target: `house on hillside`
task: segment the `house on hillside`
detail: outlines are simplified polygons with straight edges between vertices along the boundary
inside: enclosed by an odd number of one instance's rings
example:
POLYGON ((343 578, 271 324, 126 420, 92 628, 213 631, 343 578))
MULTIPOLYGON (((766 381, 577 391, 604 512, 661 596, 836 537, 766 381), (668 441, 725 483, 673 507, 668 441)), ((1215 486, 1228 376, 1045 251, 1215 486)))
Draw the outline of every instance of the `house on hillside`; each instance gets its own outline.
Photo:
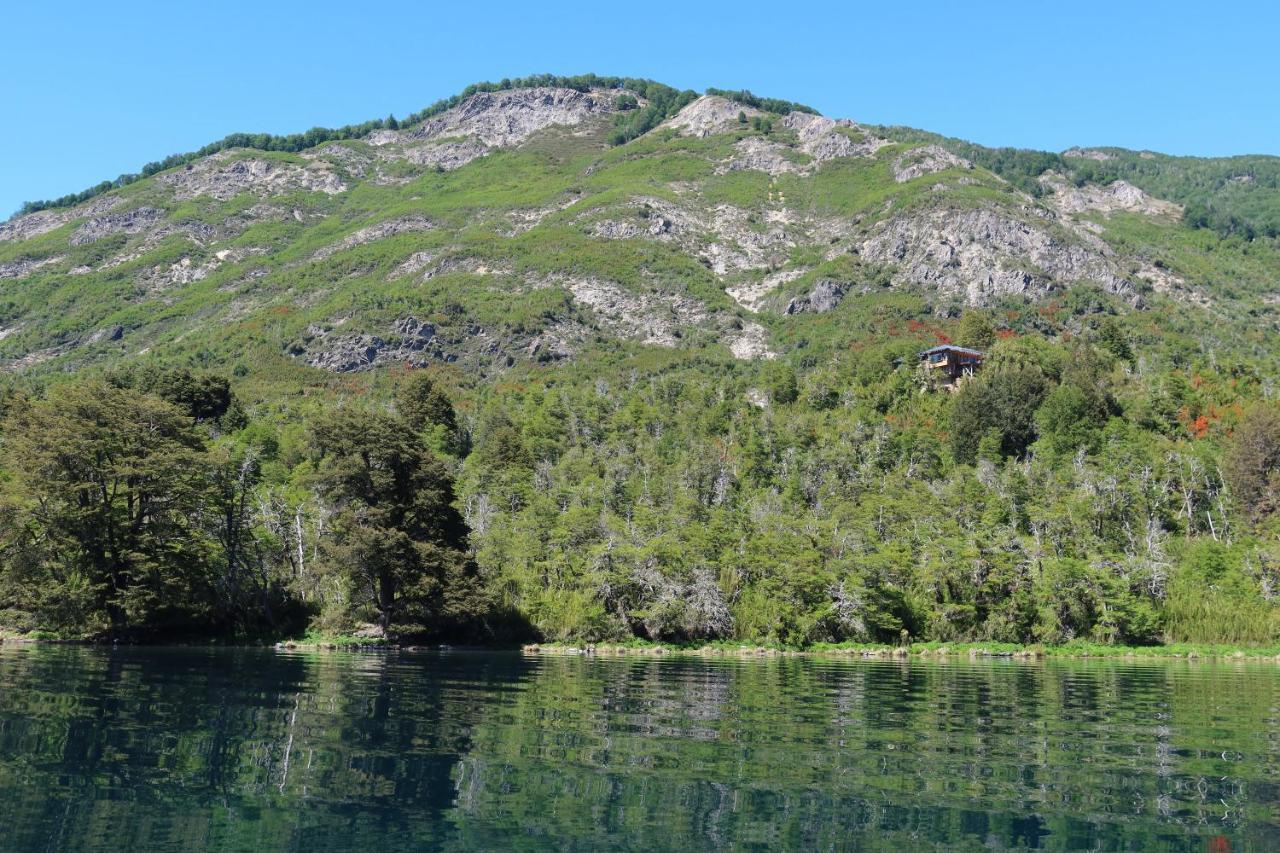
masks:
POLYGON ((929 371, 937 371, 943 386, 953 390, 964 378, 971 376, 979 370, 985 358, 985 352, 949 344, 945 344, 925 350, 919 354, 920 363, 929 371))

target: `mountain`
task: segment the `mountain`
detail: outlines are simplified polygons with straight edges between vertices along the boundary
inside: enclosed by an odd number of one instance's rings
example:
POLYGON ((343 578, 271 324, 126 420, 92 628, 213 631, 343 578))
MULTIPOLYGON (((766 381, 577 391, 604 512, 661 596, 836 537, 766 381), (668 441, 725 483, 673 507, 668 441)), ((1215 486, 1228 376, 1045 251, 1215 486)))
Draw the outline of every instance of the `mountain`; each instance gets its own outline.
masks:
POLYGON ((270 433, 278 483, 294 483, 305 454, 297 428, 328 399, 387 399, 407 367, 426 368, 454 394, 471 455, 453 462, 479 562, 543 636, 730 636, 807 641, 911 633, 937 637, 1150 639, 1170 630, 1163 597, 1173 566, 1211 559, 1190 547, 1219 547, 1268 622, 1269 552, 1218 469, 1244 411, 1273 393, 1280 314, 1280 158, 1196 159, 1096 147, 1051 153, 991 149, 921 131, 829 119, 800 104, 717 90, 699 96, 649 81, 588 76, 481 84, 409 118, 285 137, 240 134, 66 199, 32 204, 0 227, 0 369, 13 393, 34 393, 61 380, 165 365, 228 375, 259 436, 270 433), (1023 441, 986 409, 966 428, 964 396, 923 392, 914 353, 987 326, 976 339, 1033 371, 1023 441), (1096 410, 1096 428, 1070 439, 1039 406, 1074 381, 1066 424, 1096 410), (1098 605, 1085 616, 1041 612, 1075 587, 1093 589, 1098 605), (499 475, 485 442, 518 434, 517 473, 499 475), (1152 609, 1152 626, 1116 628, 1107 608, 1152 609), (1001 608, 1025 587, 1040 602, 1014 618, 1001 608), (706 606, 694 615, 676 604, 697 598, 706 606))

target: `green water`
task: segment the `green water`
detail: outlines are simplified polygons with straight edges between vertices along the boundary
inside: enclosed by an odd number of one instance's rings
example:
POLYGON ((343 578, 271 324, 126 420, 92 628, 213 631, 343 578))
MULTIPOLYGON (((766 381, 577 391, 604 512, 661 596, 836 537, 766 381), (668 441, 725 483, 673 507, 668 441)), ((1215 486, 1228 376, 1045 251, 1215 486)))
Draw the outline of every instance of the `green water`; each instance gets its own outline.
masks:
POLYGON ((530 658, 504 653, 281 653, 268 650, 0 647, 0 850, 79 851, 538 849, 1107 849, 1280 850, 1280 670, 1271 666, 1194 663, 825 661, 818 659, 727 660, 530 658))

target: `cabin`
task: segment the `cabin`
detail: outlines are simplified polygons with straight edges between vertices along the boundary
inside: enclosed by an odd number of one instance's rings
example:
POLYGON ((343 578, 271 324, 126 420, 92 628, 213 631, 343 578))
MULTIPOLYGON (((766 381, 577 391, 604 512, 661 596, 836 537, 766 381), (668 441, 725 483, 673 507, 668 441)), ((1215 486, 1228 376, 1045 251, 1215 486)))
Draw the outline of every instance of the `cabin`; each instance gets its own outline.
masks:
POLYGON ((928 349, 919 354, 920 361, 928 370, 940 372, 944 387, 952 389, 966 377, 971 376, 979 370, 985 358, 985 352, 949 344, 945 344, 928 349))

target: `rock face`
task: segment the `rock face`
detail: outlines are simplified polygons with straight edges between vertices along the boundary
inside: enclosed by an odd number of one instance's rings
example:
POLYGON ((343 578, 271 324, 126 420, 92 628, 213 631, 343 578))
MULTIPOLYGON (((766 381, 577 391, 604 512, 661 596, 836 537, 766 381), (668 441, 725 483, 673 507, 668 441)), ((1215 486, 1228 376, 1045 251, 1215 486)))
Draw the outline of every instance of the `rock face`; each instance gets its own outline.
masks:
POLYGON ((1077 187, 1056 173, 1047 173, 1039 178, 1039 182, 1053 192, 1049 199, 1052 206, 1061 212, 1069 215, 1088 212, 1099 212, 1107 215, 1119 211, 1133 212, 1154 216, 1181 217, 1182 207, 1174 203, 1152 197, 1140 189, 1122 180, 1117 180, 1105 186, 1090 184, 1077 187))
POLYGON ((758 110, 744 105, 740 105, 723 97, 708 95, 699 98, 686 105, 679 113, 665 122, 663 126, 674 129, 688 136, 703 137, 736 129, 742 126, 738 118, 741 113, 748 119, 764 114, 758 110))
POLYGON ((163 217, 163 211, 153 207, 143 207, 118 213, 110 213, 91 218, 75 230, 69 240, 70 245, 77 246, 90 243, 118 233, 129 234, 137 234, 148 229, 163 217))
POLYGON ((825 313, 835 309, 844 298, 848 290, 848 284, 830 279, 822 279, 806 295, 794 298, 786 305, 785 313, 789 315, 800 313, 825 313))
POLYGON ((729 315, 713 311, 700 301, 677 294, 665 293, 636 293, 613 283, 596 279, 571 279, 562 283, 578 302, 591 309, 602 325, 623 337, 658 346, 674 347, 694 330, 713 330, 719 342, 727 346, 737 359, 773 358, 775 354, 767 347, 767 331, 757 323, 744 323, 729 315))
POLYGON ((451 360, 432 346, 436 336, 435 326, 410 316, 396 320, 391 331, 399 338, 395 344, 377 335, 365 334, 333 335, 320 328, 311 328, 306 339, 291 346, 291 354, 304 357, 311 366, 334 372, 351 372, 368 369, 382 364, 409 363, 420 366, 433 360, 451 360))
POLYGON ((842 157, 871 156, 880 148, 888 144, 888 140, 876 137, 849 120, 836 120, 806 113, 792 112, 783 118, 783 126, 796 131, 801 150, 819 162, 842 157), (861 138, 855 140, 855 135, 861 138))
POLYGON ((156 177, 158 182, 173 189, 176 200, 186 200, 204 196, 226 201, 246 191, 265 198, 299 190, 316 191, 332 195, 346 191, 347 186, 333 171, 327 161, 315 161, 305 167, 289 163, 253 157, 233 160, 234 152, 224 152, 156 177))
POLYGON ((1071 157, 1096 160, 1097 161, 1106 161, 1114 159, 1112 155, 1106 152, 1094 149, 1086 149, 1078 147, 1073 147, 1063 152, 1063 157, 1071 157))
POLYGON ((430 140, 456 136, 473 138, 488 146, 510 146, 519 144, 532 134, 553 125, 576 126, 591 118, 612 113, 617 92, 583 92, 561 88, 532 88, 477 93, 451 109, 428 120, 407 135, 409 139, 430 140))
POLYGON ((969 161, 959 157, 940 147, 931 145, 908 151, 898 157, 893 164, 894 181, 901 183, 920 177, 954 168, 973 169, 973 164, 969 161))
POLYGON ((749 170, 761 171, 773 175, 788 173, 799 173, 805 170, 804 165, 787 156, 788 150, 785 146, 752 136, 735 143, 733 156, 716 169, 721 173, 749 170))
POLYGON ((76 208, 40 211, 16 218, 8 222, 0 223, 0 242, 29 239, 54 230, 78 219, 100 215, 123 203, 123 199, 113 195, 105 195, 96 198, 76 208))
POLYGON ((41 259, 32 259, 24 258, 10 263, 0 263, 0 279, 21 279, 40 269, 57 263, 64 259, 60 255, 41 259))
POLYGON ((313 255, 314 260, 324 259, 338 252, 386 239, 400 234, 430 230, 435 225, 428 218, 418 215, 412 215, 382 222, 363 228, 335 243, 317 250, 313 255))
POLYGON ((986 305, 1003 296, 1017 295, 1040 298, 1070 282, 1090 282, 1113 294, 1134 299, 1134 285, 1122 276, 1101 248, 1077 244, 1052 233, 1048 221, 1035 224, 989 209, 950 210, 932 209, 920 213, 896 217, 877 225, 857 249, 863 259, 895 268, 894 284, 925 286, 945 297, 960 298, 970 305, 986 305))
MULTIPOLYGON (((457 142, 426 143, 414 146, 407 146, 401 150, 399 157, 417 166, 436 168, 446 171, 452 171, 486 154, 490 149, 481 143, 471 140, 457 142)), ((393 156, 385 149, 379 149, 379 154, 389 157, 393 156)))

